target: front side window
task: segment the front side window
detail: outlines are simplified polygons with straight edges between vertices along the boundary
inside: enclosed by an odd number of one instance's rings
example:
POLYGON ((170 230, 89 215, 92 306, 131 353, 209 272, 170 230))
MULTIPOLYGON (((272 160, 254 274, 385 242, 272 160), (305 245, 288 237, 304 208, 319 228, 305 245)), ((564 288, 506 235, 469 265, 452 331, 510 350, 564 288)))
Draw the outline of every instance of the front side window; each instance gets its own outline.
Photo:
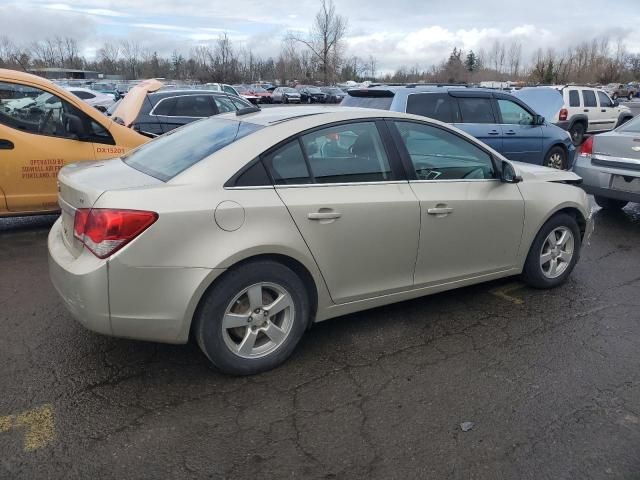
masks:
POLYGON ((454 123, 459 122, 457 105, 455 109, 452 97, 445 93, 435 94, 437 93, 425 93, 421 94, 412 94, 408 96, 406 112, 435 119, 447 123, 454 123))
POLYGON ((588 90, 582 90, 582 93, 584 101, 584 106, 587 107, 597 107, 596 98, 594 91, 588 90))
POLYGON ((569 93, 569 106, 572 107, 580 107, 580 101, 579 94, 578 90, 570 90, 569 93))
POLYGON ((212 117, 188 125, 165 134, 139 147, 123 157, 123 161, 133 168, 163 181, 167 181, 212 154, 232 143, 264 127, 254 124, 212 117))
POLYGON ((236 95, 237 96, 238 94, 235 89, 227 85, 226 85, 224 86, 223 87, 223 91, 232 95, 236 95))
POLYGON ((311 173, 316 183, 372 182, 394 180, 393 175, 387 155, 376 125, 372 122, 362 122, 333 126, 304 135, 301 139, 308 160, 311 173))
POLYGON ((597 91, 599 101, 602 108, 613 107, 612 101, 611 100, 607 94, 602 91, 597 91))
POLYGON ((399 121, 395 122, 416 174, 418 180, 466 180, 491 179, 495 178, 494 166, 490 155, 469 141, 441 128, 423 124, 399 121))
POLYGON ((459 98, 458 100, 463 123, 496 123, 496 121, 492 111, 491 100, 487 98, 479 98, 470 97, 466 98, 459 98))
POLYGON ((252 107, 251 103, 242 99, 238 97, 236 97, 231 99, 231 100, 235 106, 235 108, 239 110, 245 108, 250 108, 252 107))
POLYGON ((55 95, 37 88, 10 83, 0 82, 0 123, 8 127, 28 133, 49 136, 78 140, 94 141, 100 143, 114 144, 113 139, 107 130, 80 110, 68 102, 55 95))
POLYGON ((533 116, 521 106, 509 100, 502 99, 498 99, 498 104, 501 114, 503 124, 533 125, 533 116))

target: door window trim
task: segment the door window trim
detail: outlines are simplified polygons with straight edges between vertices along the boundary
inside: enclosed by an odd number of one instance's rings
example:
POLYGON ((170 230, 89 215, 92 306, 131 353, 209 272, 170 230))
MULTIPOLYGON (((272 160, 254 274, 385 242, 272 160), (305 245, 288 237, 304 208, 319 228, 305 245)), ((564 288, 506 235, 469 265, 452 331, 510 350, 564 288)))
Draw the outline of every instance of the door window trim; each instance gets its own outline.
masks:
POLYGON ((457 132, 433 123, 411 119, 397 118, 388 118, 385 119, 394 141, 395 145, 403 164, 409 183, 429 183, 440 182, 444 183, 463 182, 487 182, 500 181, 500 168, 498 168, 499 163, 493 154, 477 141, 472 141, 457 132), (487 154, 491 160, 494 172, 494 178, 482 179, 440 179, 426 180, 418 179, 408 151, 402 139, 398 128, 394 123, 401 122, 425 125, 434 128, 445 131, 463 140, 472 144, 477 148, 487 154))

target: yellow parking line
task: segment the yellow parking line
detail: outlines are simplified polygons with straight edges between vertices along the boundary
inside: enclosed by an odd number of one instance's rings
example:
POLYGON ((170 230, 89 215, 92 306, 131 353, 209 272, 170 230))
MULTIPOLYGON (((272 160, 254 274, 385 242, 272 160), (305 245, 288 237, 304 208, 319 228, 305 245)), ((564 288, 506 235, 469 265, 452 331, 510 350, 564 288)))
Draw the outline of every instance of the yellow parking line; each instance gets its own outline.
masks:
POLYGON ((55 429, 53 408, 51 404, 44 405, 15 415, 11 415, 0 417, 0 432, 5 432, 14 429, 24 429, 24 451, 33 451, 46 446, 55 438, 55 429))
POLYGON ((518 297, 510 295, 510 293, 520 289, 524 287, 524 284, 514 282, 503 286, 496 289, 491 290, 490 293, 498 297, 508 301, 517 305, 523 304, 524 300, 518 297))

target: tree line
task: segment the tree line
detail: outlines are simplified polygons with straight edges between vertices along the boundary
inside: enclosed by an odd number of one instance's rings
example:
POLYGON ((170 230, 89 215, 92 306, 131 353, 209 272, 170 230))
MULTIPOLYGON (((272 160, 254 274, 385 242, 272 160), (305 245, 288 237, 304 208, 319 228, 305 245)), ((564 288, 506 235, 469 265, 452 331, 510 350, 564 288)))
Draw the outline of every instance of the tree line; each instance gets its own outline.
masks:
POLYGON ((162 78, 198 82, 249 83, 261 80, 329 84, 350 80, 361 81, 366 80, 405 83, 429 82, 446 83, 475 83, 488 80, 507 81, 521 81, 534 84, 597 83, 623 82, 640 79, 640 54, 629 54, 621 40, 613 43, 606 36, 559 49, 537 49, 528 62, 523 56, 522 42, 518 40, 503 41, 495 40, 486 48, 465 51, 456 47, 438 64, 423 69, 418 62, 411 66, 401 66, 391 73, 379 74, 378 60, 372 54, 367 58, 347 54, 345 40, 348 30, 348 19, 337 13, 333 0, 320 0, 320 7, 308 32, 304 34, 290 32, 284 35, 280 50, 276 56, 261 57, 246 47, 235 45, 227 34, 223 33, 215 41, 194 47, 186 54, 175 49, 170 55, 163 55, 130 39, 106 42, 98 49, 94 58, 86 58, 81 54, 82 48, 74 38, 56 36, 21 45, 0 34, 0 67, 27 71, 35 68, 50 67, 91 70, 120 76, 125 79, 162 78))

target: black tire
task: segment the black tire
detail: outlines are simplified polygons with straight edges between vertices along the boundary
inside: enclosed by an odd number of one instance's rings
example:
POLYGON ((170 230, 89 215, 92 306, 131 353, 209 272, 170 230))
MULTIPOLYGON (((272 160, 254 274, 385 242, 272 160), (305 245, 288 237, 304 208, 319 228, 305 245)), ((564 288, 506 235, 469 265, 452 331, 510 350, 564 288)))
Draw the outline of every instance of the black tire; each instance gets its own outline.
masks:
POLYGON ((297 274, 283 264, 268 260, 261 260, 244 264, 227 272, 217 281, 215 286, 206 292, 194 316, 194 335, 201 349, 215 367, 223 373, 235 375, 251 375, 270 370, 280 365, 290 356, 306 330, 309 322, 309 300, 305 286, 297 274), (275 350, 259 358, 243 358, 232 351, 227 345, 223 336, 222 320, 231 301, 246 288, 259 282, 269 282, 281 286, 290 294, 293 304, 294 316, 289 334, 275 350))
POLYGON ((545 157, 543 165, 547 167, 563 170, 567 170, 567 154, 563 147, 557 146, 553 146, 547 153, 545 157))
POLYGON ((615 199, 599 196, 594 196, 595 201, 597 205, 604 209, 609 210, 619 210, 625 207, 628 203, 628 201, 621 200, 615 199))
POLYGON ((528 285, 534 288, 543 289, 548 289, 556 287, 565 282, 579 259, 581 247, 581 239, 579 227, 574 217, 565 213, 558 213, 550 218, 542 227, 536 236, 530 248, 524 267, 522 275, 522 280, 528 285), (544 275, 540 261, 540 256, 544 242, 552 231, 557 228, 564 226, 571 230, 574 238, 574 246, 573 255, 569 264, 562 274, 555 278, 549 278, 544 275))
POLYGON ((634 117, 625 117, 621 119, 616 126, 616 128, 624 124, 633 118, 634 117))
POLYGON ((584 140, 584 137, 586 129, 585 124, 581 122, 576 122, 570 127, 569 132, 570 136, 575 147, 581 145, 584 140))

